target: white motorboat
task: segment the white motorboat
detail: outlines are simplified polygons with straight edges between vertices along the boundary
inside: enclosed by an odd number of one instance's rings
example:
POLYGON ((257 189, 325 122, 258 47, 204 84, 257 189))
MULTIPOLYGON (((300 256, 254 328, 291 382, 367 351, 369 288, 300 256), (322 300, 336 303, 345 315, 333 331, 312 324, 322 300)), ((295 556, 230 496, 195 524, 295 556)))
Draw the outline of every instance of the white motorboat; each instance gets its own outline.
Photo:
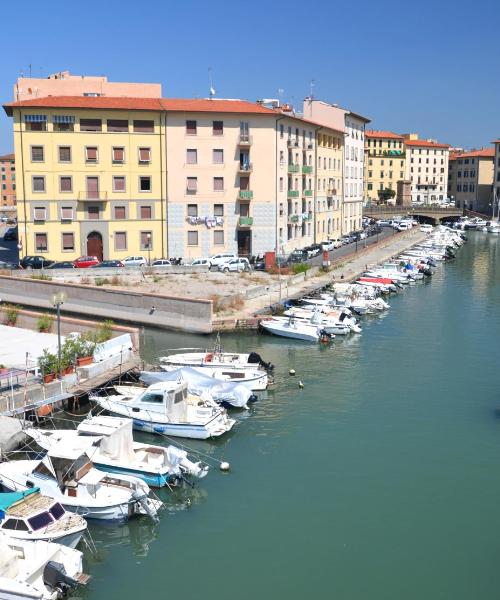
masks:
POLYGON ((130 419, 102 415, 96 416, 90 415, 79 424, 76 430, 45 430, 29 428, 24 431, 34 439, 39 446, 48 451, 55 445, 65 442, 70 445, 74 436, 90 436, 95 443, 85 451, 95 467, 106 472, 130 475, 140 478, 152 487, 161 487, 167 485, 174 485, 187 476, 202 478, 208 473, 208 466, 190 461, 185 451, 171 445, 166 447, 137 442, 133 441, 132 423, 130 419))
POLYGON ((82 552, 56 543, 39 540, 31 541, 15 539, 1 532, 0 537, 0 599, 5 600, 56 600, 65 596, 80 585, 84 585, 90 580, 89 576, 83 573, 82 558, 82 552))
POLYGON ((290 317, 303 322, 318 326, 328 334, 339 335, 347 335, 352 332, 361 333, 361 328, 357 323, 355 318, 347 316, 347 314, 341 311, 328 311, 319 307, 314 310, 308 310, 304 308, 294 307, 283 312, 284 316, 290 317))
POLYGON ((50 542, 56 542, 72 548, 76 547, 87 528, 87 524, 84 518, 79 515, 67 512, 60 503, 48 496, 41 494, 38 488, 32 488, 22 492, 0 492, 0 531, 16 539, 33 541, 38 540, 50 542))
POLYGON ((205 368, 220 368, 226 371, 234 369, 236 370, 247 369, 254 371, 259 369, 268 370, 273 370, 273 364, 265 362, 259 354, 255 352, 245 353, 239 353, 223 352, 218 341, 213 350, 209 351, 201 352, 177 353, 164 356, 159 359, 162 366, 172 365, 179 367, 185 366, 205 368))
POLYGON ((133 419, 133 427, 138 430, 166 435, 200 439, 218 437, 231 430, 236 421, 229 418, 225 409, 219 407, 207 391, 199 397, 189 393, 187 383, 180 381, 165 381, 151 385, 140 394, 134 397, 120 396, 114 396, 102 397, 93 395, 90 399, 113 415, 133 419))
POLYGON ((95 468, 86 453, 92 447, 94 440, 90 437, 76 437, 70 440, 64 440, 52 446, 42 460, 18 460, 0 463, 0 485, 11 491, 23 491, 37 486, 42 493, 53 498, 68 510, 90 519, 99 519, 111 521, 125 521, 134 515, 143 514, 150 516, 154 521, 158 520, 157 513, 163 502, 149 497, 149 487, 145 482, 134 476, 113 474, 101 471, 95 468))
MULTIPOLYGON (((263 391, 267 389, 268 385, 268 375, 266 371, 247 368, 227 368, 219 366, 212 366, 206 365, 202 367, 191 367, 196 371, 222 381, 238 383, 245 386, 252 391, 263 391)), ((179 369, 179 365, 173 365, 165 361, 166 356, 160 359, 160 365, 163 370, 167 372, 171 372, 179 369)))
POLYGON ((486 229, 488 233, 499 234, 500 234, 500 222, 498 221, 492 221, 487 224, 486 229))
POLYGON ((274 318, 265 319, 260 322, 261 327, 268 332, 278 336, 311 342, 316 342, 321 340, 332 339, 331 335, 326 333, 321 326, 314 325, 292 317, 272 317, 274 318))

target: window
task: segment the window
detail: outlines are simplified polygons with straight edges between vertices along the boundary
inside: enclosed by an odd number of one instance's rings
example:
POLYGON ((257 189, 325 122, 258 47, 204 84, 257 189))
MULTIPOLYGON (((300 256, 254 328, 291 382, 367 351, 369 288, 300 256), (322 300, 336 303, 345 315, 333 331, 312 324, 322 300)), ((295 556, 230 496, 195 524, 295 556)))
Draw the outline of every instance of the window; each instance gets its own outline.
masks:
POLYGON ((195 194, 197 191, 197 177, 187 177, 186 188, 188 194, 195 194))
POLYGON ((59 162, 62 163, 71 163, 71 147, 69 146, 61 146, 58 148, 59 156, 59 162))
POLYGON ((186 123, 186 134, 189 135, 196 135, 197 133, 197 121, 193 120, 187 120, 186 123))
POLYGON ((222 204, 214 204, 214 216, 224 216, 224 205, 222 204))
POLYGON ((154 133, 154 120, 133 120, 133 131, 137 133, 154 133))
POLYGON ((100 211, 98 206, 89 206, 87 209, 88 220, 99 220, 100 215, 100 211))
POLYGON ((114 209, 114 218, 115 220, 119 220, 126 219, 126 207, 124 206, 115 206, 114 209))
POLYGON ((282 124, 281 123, 279 128, 280 134, 280 138, 283 139, 284 135, 284 125, 282 124))
POLYGON ((150 206, 141 206, 140 209, 140 218, 143 219, 151 219, 152 217, 152 207, 150 206))
POLYGON ((152 188, 151 185, 151 177, 149 176, 141 176, 139 179, 139 190, 142 192, 150 192, 152 188))
POLYGON ((26 129, 30 131, 47 131, 47 115, 25 115, 24 118, 26 129))
POLYGON ((73 209, 70 205, 70 207, 64 207, 64 205, 61 209, 61 220, 72 220, 73 218, 73 209))
POLYGON ((44 162, 44 147, 42 146, 31 146, 31 161, 34 162, 44 162))
POLYGON ((107 122, 107 131, 110 132, 128 132, 128 120, 108 119, 107 122))
POLYGON ((367 185, 367 189, 370 190, 374 189, 373 188, 373 184, 372 183, 368 183, 367 185))
POLYGON ((62 192, 72 192, 72 177, 70 176, 60 176, 59 181, 59 191, 62 192))
POLYGON ((198 215, 198 205, 196 204, 188 204, 187 208, 187 212, 188 216, 192 216, 197 217, 198 215))
POLYGON ((86 162, 89 163, 97 163, 98 161, 98 148, 96 147, 87 147, 89 146, 85 147, 85 152, 86 162))
POLYGON ((217 136, 223 135, 223 121, 213 121, 213 135, 219 135, 217 136))
POLYGON ((53 132, 70 132, 74 131, 75 116, 67 115, 53 115, 52 119, 53 123, 53 132))
POLYGON ((94 131, 92 132, 102 131, 102 124, 101 119, 80 119, 80 131, 94 131))
POLYGON ((153 246, 153 241, 152 232, 150 231, 141 231, 140 234, 140 249, 143 250, 151 250, 153 246))
POLYGON ((99 199, 99 177, 86 177, 86 199, 99 199))
POLYGON ((75 247, 74 242, 74 233, 67 232, 63 232, 65 233, 62 233, 62 250, 65 251, 74 251, 75 247))
POLYGON ((35 207, 34 210, 34 220, 37 221, 45 221, 46 219, 46 208, 44 207, 35 207))
POLYGON ((115 232, 114 237, 115 244, 114 242, 115 251, 116 250, 127 250, 127 233, 125 232, 115 232))
POLYGON ((213 190, 216 191, 224 191, 224 178, 222 177, 214 177, 213 180, 213 190))
POLYGON ((223 149, 214 149, 213 152, 213 163, 216 164, 223 164, 224 162, 224 154, 223 149))
POLYGON ((125 155, 125 148, 123 147, 113 147, 112 150, 112 160, 113 164, 122 164, 124 163, 125 155))
POLYGON ((197 164, 197 149, 187 149, 186 152, 186 164, 197 164))
POLYGON ((214 245, 224 245, 224 231, 222 230, 214 230, 214 245))
POLYGON ((35 236, 35 247, 36 251, 41 252, 47 252, 48 247, 47 238, 47 234, 45 233, 36 233, 35 236))
POLYGON ((146 164, 151 162, 151 148, 149 147, 139 147, 139 163, 142 164, 146 164))
POLYGON ((32 179, 32 191, 35 192, 45 192, 45 177, 43 176, 33 176, 32 179))
POLYGON ((188 246, 197 246, 198 244, 198 231, 188 231, 187 234, 187 240, 188 246))
POLYGON ((126 186, 125 177, 123 176, 114 176, 113 179, 113 191, 116 192, 125 192, 126 190, 126 186))
MULTIPOLYGON (((239 212, 240 216, 244 217, 248 217, 249 215, 249 206, 251 206, 247 203, 241 203, 240 205, 239 212)), ((302 211, 305 212, 305 211, 306 210, 302 211)))
POLYGON ((282 192, 284 191, 284 181, 283 177, 280 177, 279 182, 279 191, 282 192))

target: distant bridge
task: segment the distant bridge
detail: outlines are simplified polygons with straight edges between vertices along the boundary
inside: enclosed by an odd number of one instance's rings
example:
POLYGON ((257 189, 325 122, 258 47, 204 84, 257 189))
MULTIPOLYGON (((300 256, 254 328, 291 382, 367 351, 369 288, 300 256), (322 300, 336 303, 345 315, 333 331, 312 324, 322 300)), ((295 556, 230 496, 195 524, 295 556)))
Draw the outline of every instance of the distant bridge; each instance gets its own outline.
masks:
POLYGON ((429 206, 424 205, 420 206, 382 205, 377 206, 363 207, 363 216, 378 219, 386 217, 391 217, 395 215, 408 216, 419 218, 419 220, 431 220, 435 221, 448 219, 455 220, 464 215, 464 210, 461 208, 448 208, 429 206))

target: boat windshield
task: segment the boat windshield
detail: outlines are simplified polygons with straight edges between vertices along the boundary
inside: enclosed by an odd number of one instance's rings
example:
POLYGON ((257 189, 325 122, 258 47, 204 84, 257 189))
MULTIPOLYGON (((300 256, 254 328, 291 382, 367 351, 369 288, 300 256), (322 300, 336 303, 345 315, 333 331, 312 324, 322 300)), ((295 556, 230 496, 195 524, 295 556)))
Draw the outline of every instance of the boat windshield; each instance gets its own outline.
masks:
POLYGON ((46 511, 38 514, 33 517, 28 518, 28 522, 33 530, 36 531, 53 523, 53 520, 50 514, 46 511))
POLYGON ((65 513, 65 511, 61 504, 57 503, 50 508, 50 513, 55 520, 59 520, 65 513))
POLYGON ((159 404, 163 403, 164 397, 163 399, 163 394, 160 392, 145 392, 140 398, 140 402, 147 403, 159 404))

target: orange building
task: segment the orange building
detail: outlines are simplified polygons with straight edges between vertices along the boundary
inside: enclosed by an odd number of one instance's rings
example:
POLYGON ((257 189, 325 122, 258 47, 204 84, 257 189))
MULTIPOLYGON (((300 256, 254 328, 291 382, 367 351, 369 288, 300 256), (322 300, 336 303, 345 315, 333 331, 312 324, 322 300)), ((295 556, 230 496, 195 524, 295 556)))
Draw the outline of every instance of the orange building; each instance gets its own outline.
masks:
POLYGON ((16 205, 16 181, 15 158, 14 153, 0 156, 0 177, 1 181, 0 210, 5 207, 11 207, 16 205))

